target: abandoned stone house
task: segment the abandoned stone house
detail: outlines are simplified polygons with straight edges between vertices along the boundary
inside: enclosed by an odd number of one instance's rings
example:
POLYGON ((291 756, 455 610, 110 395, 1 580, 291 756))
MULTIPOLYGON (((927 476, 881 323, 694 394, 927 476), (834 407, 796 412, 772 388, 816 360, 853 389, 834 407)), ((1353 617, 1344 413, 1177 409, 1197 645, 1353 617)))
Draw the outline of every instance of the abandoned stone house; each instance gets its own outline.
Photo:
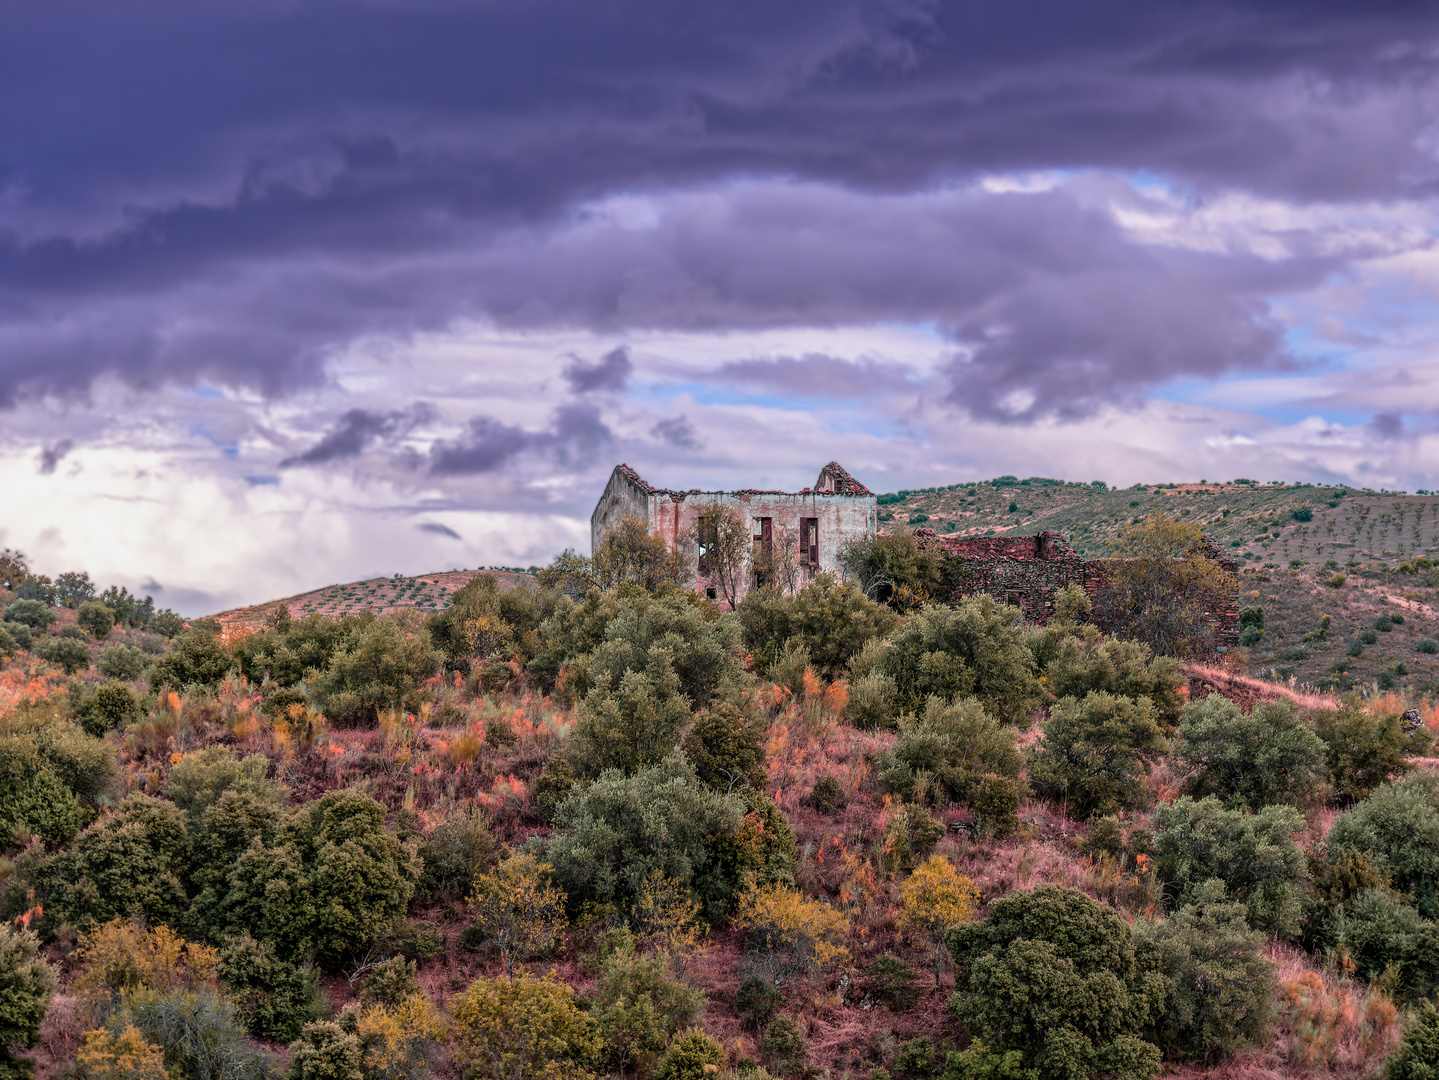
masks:
MULTIPOLYGON (((592 543, 597 547, 608 527, 626 517, 639 517, 675 550, 687 552, 696 575, 696 587, 714 596, 716 587, 706 564, 704 546, 696 528, 702 510, 715 505, 731 507, 751 526, 756 556, 767 563, 778 545, 793 546, 798 573, 805 579, 826 571, 838 573, 841 547, 850 539, 874 536, 877 523, 876 496, 835 461, 823 467, 813 487, 791 492, 752 489, 733 491, 679 491, 653 487, 625 463, 615 467, 591 517, 592 543)), ((742 583, 741 595, 754 586, 753 579, 742 583)))

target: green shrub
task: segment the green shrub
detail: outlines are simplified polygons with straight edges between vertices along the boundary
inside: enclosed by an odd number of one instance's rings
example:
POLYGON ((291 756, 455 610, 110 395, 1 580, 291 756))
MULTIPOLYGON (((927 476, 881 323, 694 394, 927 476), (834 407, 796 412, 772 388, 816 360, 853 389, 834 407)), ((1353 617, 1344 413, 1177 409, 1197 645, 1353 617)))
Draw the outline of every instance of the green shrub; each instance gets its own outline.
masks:
POLYGON ((764 783, 764 747, 767 731, 763 717, 748 715, 729 702, 717 702, 697 714, 682 743, 683 750, 701 780, 716 790, 727 792, 741 790, 747 786, 762 788, 764 783))
POLYGON ((692 709, 707 706, 723 687, 737 683, 742 677, 738 639, 739 627, 733 619, 717 617, 717 613, 693 594, 673 594, 662 597, 628 596, 622 599, 604 625, 601 640, 580 658, 577 668, 580 686, 618 686, 626 672, 645 672, 659 681, 665 668, 673 672, 678 684, 676 690, 692 709))
POLYGON ((845 805, 845 797, 838 781, 833 775, 826 774, 817 779, 806 800, 808 804, 819 812, 827 814, 845 805))
POLYGON ((115 628, 115 616, 111 609, 103 603, 91 600, 81 604, 77 610, 76 623, 86 629, 97 639, 104 638, 115 628))
POLYGON ((267 778, 270 762, 264 755, 256 754, 240 758, 227 746, 211 746, 187 755, 172 766, 164 792, 175 805, 188 813, 192 821, 200 822, 209 808, 227 791, 241 792, 253 795, 262 801, 278 805, 284 801, 285 789, 280 783, 267 778))
POLYGON ((1139 924, 1159 951, 1167 996, 1156 1026, 1158 1041, 1170 1056, 1213 1063, 1245 1047, 1267 1042, 1274 1022, 1275 965, 1263 955, 1267 939, 1247 925, 1244 904, 1227 902, 1222 881, 1208 881, 1194 890, 1191 902, 1157 925, 1139 924))
POLYGON ((1404 1024, 1402 1041, 1398 1053, 1387 1062, 1387 1080, 1432 1080, 1439 1075, 1439 1011, 1426 1002, 1404 1024))
POLYGON ((1319 710, 1313 717, 1314 730, 1325 744, 1325 774, 1331 797, 1343 805, 1351 805, 1392 777, 1402 775, 1407 766, 1406 753, 1409 747, 1397 714, 1376 717, 1366 712, 1357 701, 1346 700, 1339 710, 1319 710))
POLYGON ((895 679, 882 671, 871 671, 851 681, 848 704, 849 717, 856 726, 865 730, 875 730, 889 725, 894 720, 898 690, 895 679))
POLYGON ((1439 917, 1439 777, 1422 771, 1398 783, 1384 785, 1335 820, 1325 841, 1331 868, 1347 854, 1367 856, 1375 871, 1386 876, 1394 889, 1412 896, 1414 904, 1425 918, 1439 917))
POLYGON ((804 1070, 808 1046, 799 1022, 790 1016, 780 1015, 773 1020, 761 1038, 761 1049, 771 1057, 776 1074, 780 1076, 797 1074, 804 1070))
POLYGON ((680 683, 666 653, 658 650, 648 671, 625 670, 614 683, 607 681, 592 688, 583 700, 571 737, 576 759, 589 776, 606 769, 620 769, 629 773, 653 766, 677 748, 681 733, 692 717, 688 703, 680 692, 680 683))
POLYGON ((751 976, 743 981, 738 988, 736 996, 736 1010, 743 1025, 751 1030, 760 1031, 764 1030, 784 1003, 782 994, 770 980, 757 976, 751 976))
POLYGON ((1379 980, 1398 999, 1413 1002, 1433 995, 1439 976, 1435 953, 1439 951, 1439 928, 1386 886, 1369 888, 1357 893, 1349 902, 1329 906, 1307 929, 1314 945, 1364 979, 1379 980))
POLYGON ((171 651, 159 661, 151 671, 149 677, 151 689, 158 692, 162 687, 181 689, 189 687, 214 687, 231 669, 233 659, 215 635, 204 629, 193 628, 186 631, 177 638, 171 651))
POLYGON ((990 902, 986 920, 951 929, 947 941, 956 966, 956 991, 949 1004, 973 1040, 966 1052, 950 1056, 951 1072, 964 1076, 1106 1076, 1148 1078, 1160 1071, 1160 1050, 1142 1036, 1163 1007, 1164 989, 1157 949, 1135 946, 1129 926, 1113 911, 1075 890, 1046 885, 1031 892, 1015 892, 990 902))
POLYGON ((361 1068, 362 1048, 358 1035, 333 1021, 314 1021, 303 1025, 301 1036, 290 1045, 291 1061, 286 1073, 287 1080, 365 1080, 361 1068))
POLYGON ((840 583, 831 575, 822 573, 792 595, 773 589, 755 589, 745 596, 736 608, 745 649, 753 655, 760 671, 766 674, 790 641, 802 644, 815 666, 834 678, 869 641, 884 638, 900 623, 896 613, 866 597, 853 582, 840 583))
POLYGON ((1070 697, 1081 699, 1091 692, 1103 692, 1129 698, 1149 697, 1160 724, 1171 725, 1178 719, 1181 703, 1179 688, 1185 682, 1179 673, 1177 661, 1170 657, 1155 656, 1149 645, 1105 635, 1095 627, 1086 625, 1065 630, 1045 651, 1049 654, 1041 667, 1046 690, 1056 698, 1070 697))
POLYGON ((724 1066, 726 1058, 723 1048, 716 1040, 697 1029, 685 1033, 677 1037, 666 1052, 655 1072, 655 1080, 704 1080, 707 1073, 724 1066))
POLYGON ((1185 795, 1170 806, 1161 806, 1155 813, 1157 867, 1160 878, 1165 881, 1172 899, 1180 905, 1192 902, 1205 882, 1216 878, 1224 883, 1230 895, 1245 905, 1251 925, 1290 937, 1297 933, 1307 872, 1305 856, 1293 836, 1303 829, 1304 817, 1292 807, 1280 805, 1267 806, 1251 814, 1239 809, 1228 809, 1214 796, 1197 801, 1185 795))
POLYGON ((12 1048, 33 1046, 37 1040, 57 983, 55 973, 39 954, 39 940, 33 933, 7 925, 0 927, 0 1075, 8 1077, 29 1076, 34 1063, 16 1055, 12 1048))
POLYGON ((76 638, 62 635, 42 639, 35 647, 34 652, 39 657, 62 668, 67 675, 73 675, 89 666, 91 658, 91 648, 87 642, 76 638))
POLYGON ((912 800, 921 776, 932 781, 932 795, 965 804, 974 800, 982 783, 991 776, 1018 779, 1023 763, 1014 728, 1000 723, 972 698, 948 705, 936 697, 928 699, 921 717, 906 716, 901 722, 901 733, 891 751, 875 758, 882 785, 912 800))
POLYGON ((1291 516, 1296 522, 1306 523, 1312 521, 1313 517, 1312 509, 1308 507, 1302 507, 1292 511, 1291 516))
POLYGON ((126 682, 110 681, 95 688, 82 702, 77 712, 79 721, 86 734, 98 737, 111 730, 136 722, 144 716, 144 707, 140 698, 126 682))
POLYGON ((1418 640, 1415 647, 1418 652, 1432 655, 1433 654, 1439 653, 1439 641, 1431 637, 1425 637, 1418 640))
POLYGON ((120 644, 112 644, 101 650, 98 665, 100 672, 105 678, 129 682, 142 678, 150 659, 145 651, 137 647, 120 644))
POLYGON ((912 1008, 921 993, 917 980, 917 974, 911 965, 899 957, 886 953, 877 958, 870 966, 864 984, 865 993, 876 1002, 894 1011, 901 1012, 912 1008))
POLYGON ((145 624, 147 630, 167 638, 174 638, 184 631, 188 624, 184 619, 169 609, 162 609, 150 617, 145 624))
POLYGON ((0 624, 0 628, 22 649, 29 650, 33 647, 34 637, 31 627, 26 624, 15 621, 8 621, 0 624))
POLYGON ((423 684, 439 671, 443 657, 432 646, 421 616, 410 609, 377 618, 361 617, 340 642, 325 669, 308 683, 312 706, 338 723, 374 724, 380 710, 390 708, 418 712, 423 684))
POLYGON ((183 813, 167 802, 132 792, 114 812, 83 831, 70 848, 52 856, 29 851, 16 862, 16 877, 25 887, 8 889, 4 898, 4 913, 12 918, 34 901, 45 908, 38 925, 42 934, 49 936, 65 923, 82 930, 113 919, 143 916, 151 925, 183 926, 188 903, 182 879, 189 865, 189 846, 183 813), (26 898, 28 888, 34 888, 35 901, 26 898))
POLYGON ((112 750, 99 741, 86 735, 44 705, 17 711, 0 730, 0 834, 8 839, 19 833, 34 834, 52 845, 68 842, 87 824, 112 791, 119 776, 112 750))
POLYGON ((909 871, 926 860, 945 833, 944 825, 936 821, 926 809, 908 802, 901 806, 891 820, 884 834, 884 851, 891 870, 909 871))
POLYGON ((970 806, 973 822, 980 835, 988 837, 1007 837, 1015 831, 1018 823, 1017 812, 1027 792, 1025 782, 1020 778, 998 775, 990 775, 982 778, 974 791, 970 806))
POLYGON ((1372 645, 1377 643, 1377 634, 1375 630, 1371 629, 1366 629, 1360 633, 1359 640, 1365 645, 1372 645))
POLYGON ((659 954, 636 956, 633 939, 627 937, 604 960, 590 1010, 605 1045, 608 1063, 620 1072, 633 1071, 648 1075, 673 1035, 694 1020, 704 1007, 704 995, 668 975, 668 958, 659 954))
POLYGON ((1301 716, 1288 701, 1260 702, 1246 716, 1234 702, 1213 693, 1206 698, 1185 704, 1179 726, 1174 758, 1184 771, 1194 773, 1188 785, 1189 792, 1198 797, 1214 794, 1230 805, 1257 809, 1273 803, 1305 804, 1315 791, 1326 753, 1325 743, 1304 723, 1301 716))
POLYGON ((26 599, 18 599, 11 602, 5 609, 5 621, 25 625, 33 631, 43 632, 56 620, 57 616, 50 606, 38 600, 26 599))
POLYGON ((419 887, 422 892, 436 899, 454 901, 464 897, 476 873, 488 869, 493 861, 497 846, 485 812, 475 809, 465 809, 453 813, 435 826, 419 849, 424 868, 419 887))
POLYGON ((270 1056, 248 1043, 234 1003, 224 995, 208 990, 178 990, 166 992, 136 990, 127 996, 125 1014, 148 1040, 162 1049, 167 1072, 178 1080, 267 1080, 272 1066, 270 1056))
POLYGON ((925 607, 891 636, 883 670, 897 682, 899 707, 908 710, 921 709, 932 695, 948 700, 961 696, 975 696, 987 711, 1005 723, 1022 724, 1038 699, 1038 685, 1020 610, 1002 605, 986 593, 965 599, 955 608, 925 607))
MULTIPOLYGON (((350 955, 367 949, 393 928, 407 908, 419 870, 416 854, 385 829, 383 806, 355 791, 332 791, 296 810, 285 823, 273 848, 252 841, 229 869, 227 888, 211 912, 212 932, 249 931, 275 943, 282 956, 293 957, 312 947, 320 964, 331 968, 350 955)), ((226 792, 206 816, 240 799, 255 798, 239 792, 226 792)))
POLYGON ((361 989, 360 1002, 367 1007, 377 1004, 388 1007, 394 1007, 411 997, 422 992, 417 979, 417 964, 400 956, 394 956, 378 964, 370 970, 361 989))
MULTIPOLYGON (((336 652, 356 633, 364 627, 369 616, 349 615, 332 618, 313 614, 302 619, 292 619, 284 608, 263 627, 236 642, 232 649, 235 666, 254 684, 269 683, 288 688, 296 686, 312 671, 325 671, 336 652)), ((151 629, 156 629, 152 620, 151 629)))
POLYGON ((642 884, 656 868, 722 910, 736 884, 714 841, 739 834, 746 809, 737 797, 720 795, 701 783, 687 759, 676 753, 653 767, 629 776, 610 769, 584 789, 575 790, 556 807, 547 858, 572 904, 612 904, 623 911, 629 907, 642 884))
POLYGON ((1031 752, 1031 783, 1040 793, 1067 801, 1072 812, 1082 819, 1139 805, 1145 793, 1143 784, 1148 764, 1169 749, 1148 698, 1130 699, 1093 691, 1081 700, 1066 698, 1055 703, 1041 726, 1043 737, 1031 752))
POLYGON ((290 1041, 298 1038, 304 1025, 319 1018, 324 1007, 318 974, 313 968, 281 959, 270 942, 257 941, 247 933, 225 939, 219 953, 217 971, 226 989, 235 1000, 248 1032, 259 1038, 274 1041, 290 1041))
POLYGON ((4 625, 0 623, 0 661, 8 660, 18 652, 21 647, 17 640, 5 629, 4 625))
POLYGON ((466 1076, 503 1077, 512 1080, 577 1080, 586 1074, 599 1049, 592 1019, 579 1008, 569 987, 553 979, 523 975, 512 978, 478 979, 451 1001, 454 1058, 466 1076))

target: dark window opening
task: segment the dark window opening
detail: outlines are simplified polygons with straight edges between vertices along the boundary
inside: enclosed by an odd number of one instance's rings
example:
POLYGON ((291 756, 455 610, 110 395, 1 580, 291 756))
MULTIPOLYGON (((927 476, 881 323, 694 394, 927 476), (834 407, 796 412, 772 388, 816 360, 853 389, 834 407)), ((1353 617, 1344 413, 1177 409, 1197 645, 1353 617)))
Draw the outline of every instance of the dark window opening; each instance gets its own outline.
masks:
POLYGON ((800 533, 800 559, 812 567, 819 567, 819 539, 818 518, 802 518, 800 533))
POLYGON ((706 597, 711 600, 715 600, 717 597, 717 591, 714 587, 710 587, 705 590, 706 597))
POLYGON ((710 572, 708 564, 708 557, 718 540, 718 523, 701 520, 698 525, 698 573, 705 576, 710 572))
POLYGON ((754 582, 756 589, 768 583, 773 559, 773 538, 772 519, 768 517, 755 518, 759 531, 752 538, 754 545, 753 553, 754 575, 754 582))

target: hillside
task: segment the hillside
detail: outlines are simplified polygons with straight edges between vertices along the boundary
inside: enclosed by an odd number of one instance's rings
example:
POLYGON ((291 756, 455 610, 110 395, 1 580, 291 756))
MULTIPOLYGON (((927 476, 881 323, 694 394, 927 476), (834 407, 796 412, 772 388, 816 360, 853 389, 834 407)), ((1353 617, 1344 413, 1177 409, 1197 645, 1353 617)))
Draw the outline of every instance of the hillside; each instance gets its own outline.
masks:
POLYGON ((503 590, 532 581, 528 573, 509 570, 477 569, 438 572, 408 577, 399 575, 331 585, 285 598, 220 612, 210 617, 219 621, 226 632, 239 628, 258 628, 271 612, 284 605, 295 619, 318 613, 330 617, 367 611, 381 614, 405 608, 416 608, 424 612, 444 610, 454 593, 480 574, 489 574, 498 580, 503 590))

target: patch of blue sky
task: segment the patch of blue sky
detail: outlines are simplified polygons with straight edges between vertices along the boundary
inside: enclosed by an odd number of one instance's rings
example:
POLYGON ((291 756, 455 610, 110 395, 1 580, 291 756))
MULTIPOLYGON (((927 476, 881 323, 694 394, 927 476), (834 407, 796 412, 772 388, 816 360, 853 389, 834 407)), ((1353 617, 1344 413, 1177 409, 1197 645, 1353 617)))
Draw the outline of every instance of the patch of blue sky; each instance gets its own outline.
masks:
POLYGON ((667 407, 675 396, 687 395, 701 406, 740 406, 769 408, 786 411, 810 411, 833 408, 838 398, 831 395, 801 395, 768 391, 751 391, 737 385, 687 381, 679 382, 637 382, 632 384, 629 394, 631 398, 644 403, 667 407))
POLYGON ((261 474, 259 475, 248 475, 243 478, 252 486, 280 485, 280 477, 275 474, 261 474))
POLYGON ((238 456, 238 441, 233 439, 224 439, 214 434, 203 424, 193 424, 190 429, 191 435, 205 440, 221 450, 225 457, 233 459, 238 456))
POLYGON ((207 400, 213 400, 222 399, 226 396, 223 391, 213 386, 205 385, 191 388, 186 392, 191 396, 207 400))

